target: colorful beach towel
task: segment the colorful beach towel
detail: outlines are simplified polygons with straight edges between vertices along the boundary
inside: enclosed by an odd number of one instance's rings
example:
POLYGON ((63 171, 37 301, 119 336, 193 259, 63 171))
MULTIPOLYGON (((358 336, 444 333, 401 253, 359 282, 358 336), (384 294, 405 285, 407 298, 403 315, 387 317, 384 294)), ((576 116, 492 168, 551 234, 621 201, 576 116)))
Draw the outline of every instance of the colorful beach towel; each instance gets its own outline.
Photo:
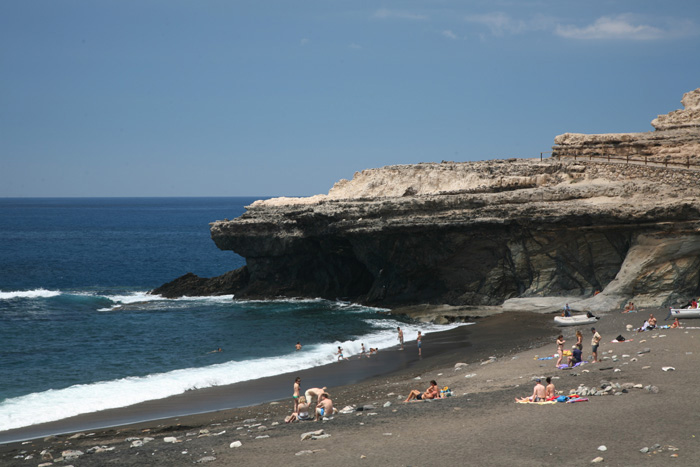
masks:
POLYGON ((530 401, 524 401, 518 400, 520 401, 516 401, 516 403, 525 404, 545 405, 548 404, 555 404, 556 402, 555 400, 547 401, 532 402, 530 401))

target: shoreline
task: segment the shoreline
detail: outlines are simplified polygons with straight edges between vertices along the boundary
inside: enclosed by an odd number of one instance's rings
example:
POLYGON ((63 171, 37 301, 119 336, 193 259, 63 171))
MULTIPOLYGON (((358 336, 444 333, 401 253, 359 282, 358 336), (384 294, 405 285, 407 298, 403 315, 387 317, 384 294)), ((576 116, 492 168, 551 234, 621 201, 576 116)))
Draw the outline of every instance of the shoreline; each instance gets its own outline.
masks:
POLYGON ((424 358, 418 358, 415 340, 407 341, 404 352, 399 350, 398 345, 384 350, 368 359, 355 356, 348 361, 336 362, 308 369, 226 385, 194 390, 165 398, 142 402, 130 406, 77 415, 59 420, 17 428, 0 432, 0 446, 55 435, 112 428, 129 425, 154 423, 174 418, 201 416, 222 411, 258 406, 266 403, 285 400, 291 393, 291 383, 297 375, 302 377, 303 388, 328 386, 330 393, 334 388, 350 386, 375 378, 397 376, 407 372, 414 372, 426 367, 433 367, 451 358, 457 353, 467 351, 481 356, 503 350, 494 348, 494 342, 502 332, 502 322, 510 320, 548 322, 540 315, 511 313, 507 319, 502 315, 486 318, 448 330, 424 335, 424 358))
MULTIPOLYGON (((605 361, 571 370, 554 370, 554 361, 539 359, 556 351, 555 338, 560 332, 571 345, 576 328, 584 333, 584 357, 590 356, 590 326, 559 328, 552 326, 551 315, 534 320, 532 315, 518 317, 506 314, 491 318, 471 346, 426 358, 407 368, 350 385, 328 388, 338 410, 349 405, 351 413, 340 413, 328 421, 285 424, 283 418, 291 412, 291 398, 253 406, 115 427, 107 430, 0 445, 0 462, 4 465, 28 465, 27 460, 42 462, 40 453, 80 466, 105 465, 180 465, 209 462, 218 466, 264 461, 272 465, 425 465, 432 462, 455 466, 467 459, 474 465, 587 465, 601 456, 606 465, 694 465, 700 454, 700 437, 695 438, 699 417, 692 408, 700 399, 696 390, 700 382, 697 359, 700 349, 700 320, 680 320, 684 328, 635 333, 626 330, 626 325, 639 326, 646 314, 607 313, 595 326, 603 336, 599 355, 605 361), (554 376, 557 389, 565 394, 585 388, 600 388, 602 383, 638 386, 602 396, 588 396, 589 402, 551 405, 515 404, 513 398, 531 395, 534 377, 554 376), (438 401, 402 403, 409 390, 426 388, 430 379, 451 387, 455 396, 438 401), (322 429, 330 437, 301 441, 301 434, 322 429), (629 339, 621 344, 610 342, 620 333, 629 339), (70 450, 79 450, 85 454, 71 458, 70 450), (239 441, 241 447, 229 447, 239 441)), ((426 339, 423 350, 431 349, 426 339)))

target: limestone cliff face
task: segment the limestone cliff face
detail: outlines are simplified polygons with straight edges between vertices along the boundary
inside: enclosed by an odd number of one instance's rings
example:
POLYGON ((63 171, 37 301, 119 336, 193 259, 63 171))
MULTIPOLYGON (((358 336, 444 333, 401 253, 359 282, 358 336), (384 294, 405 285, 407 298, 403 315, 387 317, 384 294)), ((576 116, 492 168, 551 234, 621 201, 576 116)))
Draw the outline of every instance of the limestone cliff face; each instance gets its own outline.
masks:
MULTIPOLYGON (((361 172, 352 181, 339 183, 327 196, 298 199, 277 199, 255 202, 241 218, 212 223, 211 236, 220 249, 232 250, 246 258, 247 264, 223 290, 241 297, 299 296, 337 298, 390 307, 429 303, 453 305, 499 305, 510 299, 555 296, 588 298, 597 290, 603 291, 587 309, 616 306, 631 298, 640 306, 683 300, 700 292, 700 211, 696 175, 662 168, 551 160, 542 161, 516 160, 385 167, 361 172)), ((188 281, 180 280, 157 292, 169 294, 188 281)))
POLYGON ((610 156, 614 157, 639 159, 649 163, 671 163, 700 165, 700 88, 685 94, 681 101, 684 108, 656 118, 651 123, 656 131, 640 133, 616 133, 593 135, 567 133, 556 137, 553 149, 553 157, 580 158, 604 158, 610 156))
MULTIPOLYGON (((615 309, 631 299, 639 306, 667 306, 700 294, 700 178, 697 171, 556 157, 546 160, 498 160, 482 162, 403 165, 365 170, 337 183, 327 194, 306 198, 280 198, 254 202, 240 218, 211 223, 211 236, 220 249, 234 251, 247 259, 246 267, 218 278, 205 280, 189 274, 153 291, 167 296, 233 293, 239 298, 267 298, 281 296, 337 298, 381 306, 398 307, 433 304, 445 307, 499 306, 503 309, 557 309, 563 300, 575 302, 575 309, 598 311, 615 309)), ((641 136, 587 135, 557 137, 558 147, 568 150, 608 150, 610 140, 619 141, 654 141, 644 147, 667 150, 675 144, 698 144, 694 112, 656 119, 658 131, 641 136)), ((685 106, 695 109, 700 98, 700 89, 684 97, 685 106)))

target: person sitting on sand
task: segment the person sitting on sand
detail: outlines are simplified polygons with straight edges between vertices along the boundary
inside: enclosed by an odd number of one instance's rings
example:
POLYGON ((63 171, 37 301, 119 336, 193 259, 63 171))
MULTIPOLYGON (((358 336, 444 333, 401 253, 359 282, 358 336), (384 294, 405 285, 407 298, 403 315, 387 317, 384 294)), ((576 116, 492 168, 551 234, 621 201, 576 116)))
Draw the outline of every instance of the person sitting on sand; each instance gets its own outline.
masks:
POLYGON ((377 353, 379 349, 377 348, 371 348, 370 346, 369 353, 370 355, 375 354, 377 353))
POLYGON ((435 380, 431 380, 429 388, 423 393, 416 389, 411 391, 408 396, 404 402, 408 402, 412 400, 418 400, 435 399, 440 398, 440 391, 437 384, 435 380))
POLYGON ((564 343, 566 342, 563 337, 563 335, 559 335, 556 342, 557 344, 557 352, 559 357, 555 366, 558 367, 561 363, 563 356, 564 343))
POLYGON ((322 417, 327 417, 333 415, 334 411, 332 401, 327 393, 322 393, 316 409, 316 416, 315 420, 318 421, 322 417))
POLYGON ((669 328, 676 328, 680 327, 679 319, 677 317, 669 328))
POLYGON ((515 398, 516 402, 538 402, 545 401, 546 397, 546 390, 545 386, 541 384, 541 379, 537 378, 536 383, 534 387, 532 396, 518 399, 519 398, 515 398))
POLYGON ((547 376, 546 381, 547 385, 545 389, 545 398, 547 401, 552 400, 556 398, 556 394, 555 385, 551 382, 552 378, 547 376))
POLYGON ((572 347, 572 355, 568 357, 568 367, 572 367, 576 364, 581 362, 582 360, 582 352, 579 345, 575 343, 572 347))
POLYGON ((653 329, 656 328, 657 322, 657 320, 652 313, 648 319, 649 329, 653 329))
POLYGON ((310 420, 311 418, 309 411, 309 404, 304 396, 300 396, 298 400, 297 410, 290 415, 285 418, 285 422, 289 423, 293 422, 297 420, 310 420))
POLYGON ((310 388, 305 391, 305 397, 309 404, 315 399, 318 403, 320 401, 321 397, 322 394, 326 392, 327 388, 323 387, 324 388, 310 388))

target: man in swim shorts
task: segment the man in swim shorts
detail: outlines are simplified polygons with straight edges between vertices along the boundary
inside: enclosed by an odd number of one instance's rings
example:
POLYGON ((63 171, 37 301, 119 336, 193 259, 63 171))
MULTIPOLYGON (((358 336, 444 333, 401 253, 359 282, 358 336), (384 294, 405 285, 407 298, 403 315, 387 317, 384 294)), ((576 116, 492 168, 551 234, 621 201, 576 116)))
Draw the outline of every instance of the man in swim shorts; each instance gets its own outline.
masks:
POLYGON ((541 379, 537 378, 535 381, 536 383, 534 387, 532 396, 528 398, 524 398, 520 399, 516 398, 516 402, 528 401, 529 402, 538 402, 545 401, 546 397, 546 390, 545 386, 541 384, 541 379))
POLYGON ((404 339, 403 332, 400 327, 397 327, 398 333, 398 339, 400 343, 400 350, 404 350, 404 339))
POLYGON ((333 415, 333 405, 332 401, 327 393, 322 393, 316 409, 316 422, 320 418, 325 416, 326 417, 333 415))
POLYGON ((417 338, 418 355, 421 356, 422 356, 422 335, 421 331, 418 331, 417 338))

